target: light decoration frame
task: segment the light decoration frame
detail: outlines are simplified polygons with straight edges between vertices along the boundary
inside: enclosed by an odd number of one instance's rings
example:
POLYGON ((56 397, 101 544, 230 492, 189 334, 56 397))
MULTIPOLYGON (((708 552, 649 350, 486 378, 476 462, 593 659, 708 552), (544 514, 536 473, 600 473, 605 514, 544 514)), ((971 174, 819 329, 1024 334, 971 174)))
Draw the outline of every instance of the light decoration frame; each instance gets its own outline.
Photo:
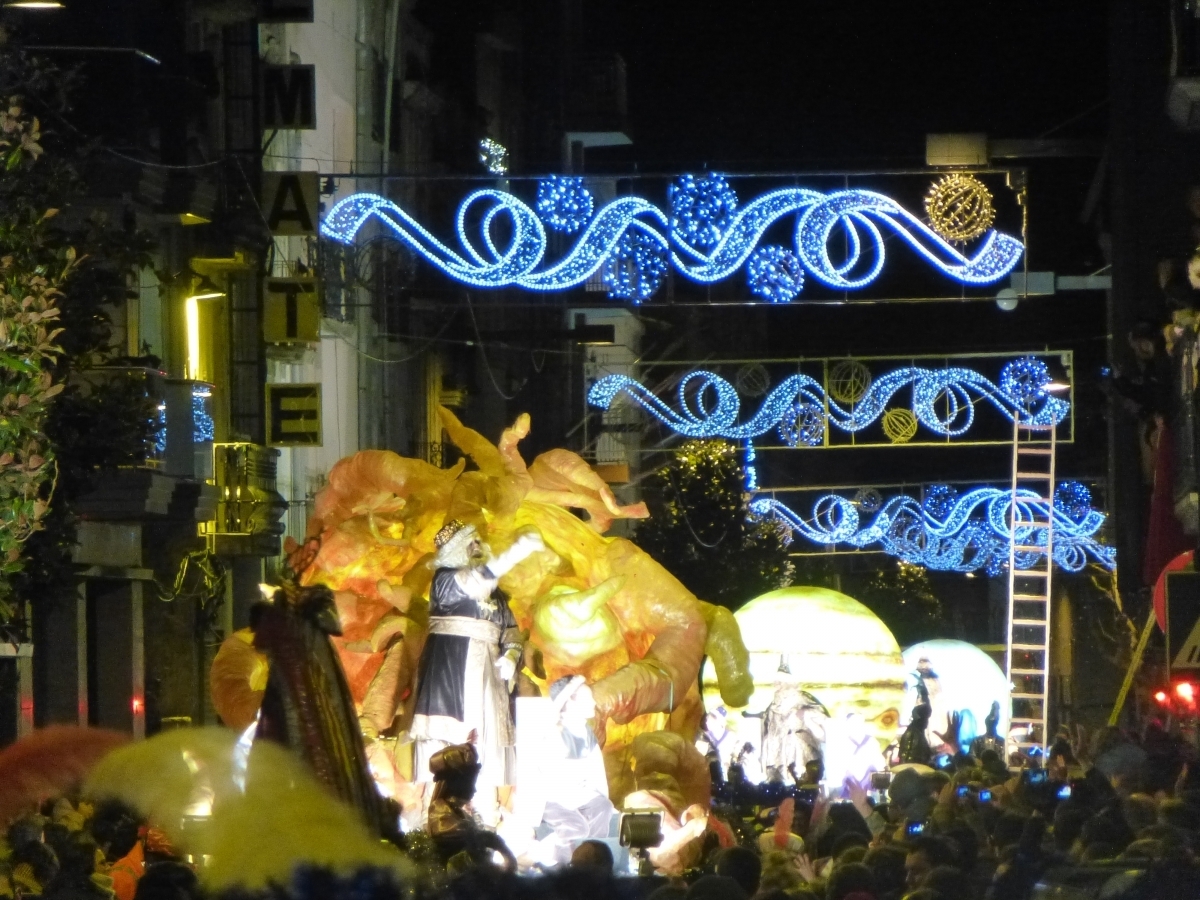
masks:
MULTIPOLYGON (((751 517, 773 519, 793 537, 798 535, 815 544, 831 547, 840 544, 863 550, 874 547, 905 562, 939 571, 972 572, 983 570, 994 576, 1006 570, 1009 560, 1010 513, 1014 498, 1010 489, 978 486, 960 495, 951 487, 940 484, 926 491, 925 502, 904 493, 887 499, 867 522, 856 501, 832 493, 817 498, 807 519, 773 496, 758 496, 748 503, 751 517)), ((1018 488, 1016 502, 1016 541, 1020 546, 1046 547, 1046 529, 1038 524, 1053 516, 1053 562, 1066 572, 1080 572, 1091 562, 1111 572, 1116 566, 1116 548, 1102 544, 1096 537, 1107 516, 1092 507, 1088 490, 1079 482, 1062 482, 1052 504, 1032 490, 1018 488)), ((1046 556, 1045 550, 1016 551, 1017 569, 1030 569, 1046 556)))
MULTIPOLYGON (((1054 396, 1046 389, 1051 380, 1043 362, 1036 378, 1014 395, 1002 387, 1015 379, 1007 377, 1016 365, 1024 372, 1034 369, 1029 363, 1037 357, 1025 357, 1005 364, 999 385, 975 370, 959 367, 932 369, 911 366, 900 368, 875 378, 857 402, 845 408, 827 394, 818 380, 799 372, 788 377, 768 394, 755 413, 741 422, 741 400, 734 385, 709 370, 693 370, 682 376, 677 389, 678 409, 672 407, 631 377, 611 374, 596 381, 588 392, 588 404, 606 410, 623 393, 676 433, 688 438, 750 440, 776 429, 785 443, 798 429, 789 426, 799 409, 819 408, 825 417, 826 427, 850 433, 861 431, 883 416, 896 394, 911 386, 911 412, 922 426, 945 438, 962 437, 975 422, 975 403, 985 402, 1011 421, 1043 428, 1060 425, 1070 411, 1070 402, 1054 396)), ((788 446, 812 446, 802 441, 788 446)))
MULTIPOLYGON (((375 193, 356 193, 337 202, 321 222, 322 236, 344 244, 353 244, 360 230, 371 220, 379 221, 395 238, 449 278, 469 286, 492 289, 515 287, 533 292, 561 292, 583 285, 615 255, 629 250, 633 233, 645 252, 651 245, 661 251, 670 269, 701 286, 715 284, 745 270, 752 287, 772 302, 787 302, 801 295, 805 274, 837 291, 857 291, 877 281, 886 261, 884 230, 892 234, 943 277, 967 286, 996 284, 1014 269, 1026 249, 1020 239, 993 229, 980 237, 969 257, 889 196, 868 190, 848 189, 826 192, 790 187, 770 191, 742 204, 722 175, 684 176, 672 183, 666 209, 640 196, 619 196, 584 216, 585 202, 572 203, 569 222, 552 198, 564 192, 564 178, 543 178, 539 191, 545 201, 531 206, 511 192, 489 187, 470 192, 460 203, 454 225, 461 250, 450 247, 392 200, 375 193), (547 261, 548 231, 562 224, 575 224, 578 237, 559 259, 547 261), (771 227, 792 218, 793 248, 762 242, 771 227), (507 222, 502 247, 492 232, 507 222), (772 260, 759 252, 765 247, 777 247, 768 254, 789 253, 772 260)), ((647 265, 658 267, 658 253, 642 252, 647 265)), ((649 296, 623 297, 618 286, 613 298, 645 301, 649 296)))

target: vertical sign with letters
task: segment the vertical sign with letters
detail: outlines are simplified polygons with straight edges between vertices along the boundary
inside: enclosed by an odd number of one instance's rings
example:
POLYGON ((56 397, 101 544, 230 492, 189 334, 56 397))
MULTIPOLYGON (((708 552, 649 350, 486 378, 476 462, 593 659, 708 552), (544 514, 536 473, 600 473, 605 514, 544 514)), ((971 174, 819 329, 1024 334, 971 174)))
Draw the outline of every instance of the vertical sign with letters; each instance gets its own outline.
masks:
POLYGON ((277 447, 318 446, 322 445, 321 408, 321 385, 317 383, 303 384, 266 384, 267 428, 268 445, 277 447))
POLYGON ((264 282, 263 336, 266 343, 317 343, 320 338, 320 306, 317 280, 311 276, 294 278, 280 277, 267 277, 264 282))
POLYGON ((260 90, 262 128, 267 129, 294 129, 311 130, 316 129, 316 89, 315 66, 310 64, 273 65, 265 64, 261 67, 260 90))
POLYGON ((262 176, 262 211, 273 236, 316 236, 318 224, 319 192, 320 182, 318 172, 279 172, 263 171, 262 176))

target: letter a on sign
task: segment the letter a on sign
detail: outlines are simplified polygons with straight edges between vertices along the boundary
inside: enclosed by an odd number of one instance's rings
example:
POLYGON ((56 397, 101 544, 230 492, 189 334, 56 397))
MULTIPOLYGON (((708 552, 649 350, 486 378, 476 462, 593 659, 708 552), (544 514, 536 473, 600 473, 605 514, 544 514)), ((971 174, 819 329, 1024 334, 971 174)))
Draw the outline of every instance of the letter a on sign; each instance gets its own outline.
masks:
POLYGON ((317 235, 319 192, 319 175, 315 172, 263 172, 262 177, 262 209, 272 236, 313 236, 317 235))

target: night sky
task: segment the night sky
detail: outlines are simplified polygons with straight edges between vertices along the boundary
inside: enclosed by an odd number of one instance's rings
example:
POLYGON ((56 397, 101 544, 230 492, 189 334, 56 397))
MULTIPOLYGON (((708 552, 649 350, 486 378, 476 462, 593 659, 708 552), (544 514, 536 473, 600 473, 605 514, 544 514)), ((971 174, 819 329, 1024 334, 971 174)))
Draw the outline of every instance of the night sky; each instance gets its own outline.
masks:
MULTIPOLYGON (((638 158, 645 167, 661 163, 749 168, 803 165, 922 164, 926 131, 985 131, 997 137, 1036 137, 1103 101, 1108 94, 1104 4, 1077 0, 1019 0, 1003 3, 926 2, 906 3, 782 2, 702 3, 673 0, 614 0, 587 4, 586 32, 600 45, 618 50, 627 63, 630 109, 638 158)), ((1103 133, 1106 113, 1103 108, 1056 135, 1071 136, 1103 133)))

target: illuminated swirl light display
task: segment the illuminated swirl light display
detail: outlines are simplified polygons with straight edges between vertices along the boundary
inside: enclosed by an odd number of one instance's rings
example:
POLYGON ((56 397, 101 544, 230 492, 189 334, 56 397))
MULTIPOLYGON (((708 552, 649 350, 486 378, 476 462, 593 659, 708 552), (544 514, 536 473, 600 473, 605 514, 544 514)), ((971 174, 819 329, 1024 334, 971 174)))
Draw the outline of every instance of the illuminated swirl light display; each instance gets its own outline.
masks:
POLYGON ((874 379, 854 404, 844 407, 828 396, 818 381, 802 373, 789 376, 768 394, 757 411, 741 422, 741 401, 734 385, 712 372, 698 370, 687 373, 678 384, 678 409, 673 408, 630 377, 612 374, 597 381, 588 392, 589 404, 607 410, 622 392, 680 435, 692 438, 753 439, 775 429, 783 442, 796 447, 819 445, 823 436, 812 420, 813 414, 824 416, 829 426, 851 433, 863 430, 882 416, 897 393, 911 385, 911 412, 919 424, 943 437, 959 437, 974 424, 976 402, 985 401, 1011 421, 1015 419, 1034 426, 1049 427, 1064 421, 1070 404, 1046 392, 1051 379, 1044 363, 1033 356, 1006 363, 999 386, 975 370, 957 367, 938 369, 907 367, 894 370, 874 379))
POLYGON ((951 280, 968 285, 994 284, 1013 270, 1025 250, 1021 240, 992 229, 981 236, 969 257, 887 195, 863 190, 842 190, 826 193, 800 188, 774 190, 743 204, 722 176, 681 176, 670 186, 667 209, 641 197, 623 196, 597 207, 579 179, 553 177, 542 180, 533 207, 510 192, 490 188, 473 191, 461 201, 456 220, 458 250, 442 241, 395 202, 374 193, 358 193, 340 200, 328 213, 321 226, 323 236, 349 245, 368 221, 377 219, 399 240, 448 277, 479 288, 517 287, 540 292, 563 291, 583 284, 609 262, 604 278, 612 297, 641 303, 659 289, 668 265, 683 276, 701 284, 714 284, 743 271, 750 290, 771 302, 789 302, 803 291, 806 273, 830 288, 845 291, 861 289, 877 280, 885 264, 885 233, 898 238, 932 267, 951 280), (576 237, 560 259, 547 260, 547 228, 576 237), (769 228, 790 219, 795 246, 762 243, 769 228), (654 268, 642 276, 630 271, 631 265, 654 268), (621 277, 611 277, 614 258, 620 261, 621 277))
MULTIPOLYGON (((773 518, 792 534, 825 546, 842 544, 861 549, 877 546, 885 552, 906 562, 941 571, 973 572, 982 569, 995 576, 1008 567, 1011 495, 1008 489, 980 486, 961 495, 944 484, 928 491, 924 502, 905 494, 890 498, 864 521, 860 507, 851 499, 831 494, 817 499, 807 520, 780 501, 762 495, 750 502, 751 515, 773 518)), ((1053 507, 1053 559, 1058 566, 1068 572, 1080 572, 1090 561, 1112 571, 1116 560, 1116 550, 1099 542, 1095 537, 1105 520, 1104 514, 1092 508, 1086 487, 1076 482, 1064 482, 1056 492, 1053 507)), ((1049 502, 1034 491, 1018 489, 1016 505, 1016 541, 1020 546, 1046 547, 1046 529, 1035 523, 1044 523, 1051 512, 1049 502)), ((1045 550, 1016 552, 1017 571, 1032 568, 1046 555, 1045 550)))

